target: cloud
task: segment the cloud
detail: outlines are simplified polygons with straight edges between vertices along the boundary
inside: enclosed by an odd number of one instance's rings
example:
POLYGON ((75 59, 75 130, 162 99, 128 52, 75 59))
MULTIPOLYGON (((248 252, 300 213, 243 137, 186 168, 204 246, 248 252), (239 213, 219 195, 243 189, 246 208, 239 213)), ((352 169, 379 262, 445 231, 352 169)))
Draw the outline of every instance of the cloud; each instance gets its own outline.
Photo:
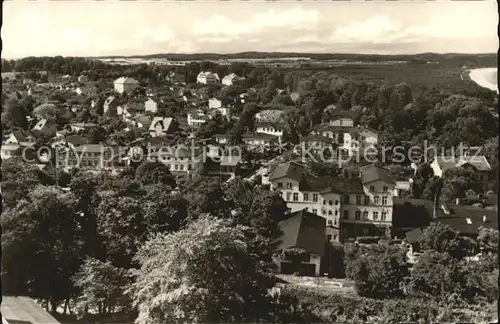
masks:
POLYGON ((228 36, 235 37, 256 33, 270 29, 292 29, 313 30, 317 28, 320 18, 319 12, 314 10, 304 10, 301 8, 297 7, 282 11, 272 10, 256 14, 247 21, 240 22, 219 14, 213 15, 204 20, 196 19, 192 25, 192 32, 196 35, 228 36))

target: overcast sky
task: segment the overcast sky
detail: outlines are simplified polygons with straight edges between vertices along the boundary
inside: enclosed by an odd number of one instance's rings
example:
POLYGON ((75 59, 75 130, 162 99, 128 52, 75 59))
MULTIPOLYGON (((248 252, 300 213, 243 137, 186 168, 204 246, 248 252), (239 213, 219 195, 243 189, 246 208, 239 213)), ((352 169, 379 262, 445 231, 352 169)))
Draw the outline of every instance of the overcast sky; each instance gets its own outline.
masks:
POLYGON ((102 2, 88 1, 11 0, 3 2, 3 25, 1 31, 3 44, 2 57, 7 58, 50 55, 77 56, 122 55, 165 53, 197 53, 201 52, 232 53, 247 51, 281 51, 343 53, 385 53, 389 54, 435 52, 485 53, 498 51, 497 27, 498 23, 497 4, 491 0, 454 2, 448 1, 432 2, 414 1, 384 2, 376 1, 366 2, 362 1, 340 2, 331 1, 299 2, 295 1, 265 2, 250 1, 246 2, 195 1, 186 2, 139 0, 128 2, 108 0, 102 2))

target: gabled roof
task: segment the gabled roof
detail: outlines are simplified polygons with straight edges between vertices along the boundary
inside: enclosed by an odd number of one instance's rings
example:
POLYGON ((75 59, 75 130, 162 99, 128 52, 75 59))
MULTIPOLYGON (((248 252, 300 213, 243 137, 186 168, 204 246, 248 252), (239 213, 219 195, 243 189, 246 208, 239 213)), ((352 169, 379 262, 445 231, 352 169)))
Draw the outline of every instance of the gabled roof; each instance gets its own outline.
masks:
POLYGON ((223 156, 222 157, 220 163, 221 166, 235 166, 242 161, 240 156, 229 156, 225 155, 223 156))
POLYGON ((290 161, 280 165, 270 174, 269 179, 274 180, 279 179, 285 177, 298 181, 302 180, 305 173, 305 166, 294 161, 290 161))
POLYGON ((303 210, 291 214, 288 218, 279 223, 279 227, 283 234, 280 236, 279 241, 278 249, 301 248, 305 249, 306 251, 323 257, 325 253, 325 239, 326 223, 324 218, 303 210))
POLYGON ((242 136, 244 140, 245 139, 254 139, 271 140, 278 140, 279 137, 274 135, 262 133, 254 133, 252 134, 246 134, 242 136))
POLYGON ((173 119, 171 118, 155 117, 151 123, 149 129, 149 130, 154 131, 159 123, 163 131, 167 131, 170 127, 173 121, 173 119))
POLYGON ((374 164, 360 168, 361 178, 363 184, 367 184, 376 181, 382 181, 389 184, 396 185, 396 184, 389 171, 384 168, 374 164))
POLYGON ((468 164, 475 168, 479 171, 490 171, 491 167, 485 156, 464 156, 459 158, 451 156, 438 156, 434 158, 437 163, 444 171, 448 169, 455 168, 459 168, 464 166, 468 164))
POLYGON ((26 142, 32 140, 33 140, 33 135, 30 133, 26 131, 22 130, 16 130, 12 132, 12 134, 16 139, 19 142, 26 142))
POLYGON ((110 105, 115 99, 115 97, 114 96, 111 96, 107 97, 104 103, 104 105, 110 105))

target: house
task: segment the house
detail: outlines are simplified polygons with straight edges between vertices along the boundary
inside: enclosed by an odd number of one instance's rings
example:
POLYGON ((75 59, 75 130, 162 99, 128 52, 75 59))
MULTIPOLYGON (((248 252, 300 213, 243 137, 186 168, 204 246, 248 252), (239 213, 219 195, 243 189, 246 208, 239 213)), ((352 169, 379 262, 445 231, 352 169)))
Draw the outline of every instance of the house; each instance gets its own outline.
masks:
POLYGON ((185 145, 176 145, 172 146, 162 146, 158 151, 148 154, 148 158, 153 161, 157 161, 166 165, 174 176, 188 178, 199 171, 203 163, 203 150, 197 149, 193 149, 185 145))
POLYGON ((326 159, 336 159, 338 156, 338 152, 337 147, 334 141, 330 138, 317 134, 310 134, 310 135, 299 137, 300 144, 294 148, 295 154, 301 154, 305 158, 311 158, 310 154, 322 156, 326 159))
POLYGON ((354 122, 350 115, 350 113, 345 111, 340 110, 336 110, 330 113, 330 119, 329 123, 331 126, 346 127, 354 127, 354 122))
POLYGON ((133 123, 133 117, 134 117, 140 114, 144 114, 145 112, 145 107, 143 103, 133 102, 131 102, 117 107, 117 114, 118 116, 122 116, 123 120, 127 122, 133 123))
POLYGON ((256 121, 257 122, 265 122, 276 123, 281 121, 283 117, 284 112, 283 110, 273 109, 268 109, 258 112, 254 117, 256 121))
POLYGON ((35 142, 36 140, 34 136, 29 132, 21 130, 16 130, 9 134, 3 144, 18 144, 24 146, 32 146, 35 142))
POLYGON ((103 105, 103 114, 110 117, 114 117, 117 116, 117 108, 119 104, 117 98, 113 96, 108 96, 110 97, 107 97, 103 105))
POLYGON ((213 137, 216 143, 223 144, 228 144, 230 136, 226 134, 217 134, 213 136, 213 137))
POLYGON ((3 296, 1 306, 2 324, 61 324, 57 320, 46 311, 31 298, 22 296, 3 296))
POLYGON ((83 144, 83 145, 64 147, 60 147, 57 155, 58 159, 57 163, 60 165, 64 165, 66 169, 79 168, 93 170, 112 169, 120 168, 125 166, 124 161, 122 160, 124 152, 120 152, 121 148, 114 146, 107 146, 100 144, 83 144))
POLYGON ((291 161, 279 165, 269 176, 271 190, 280 191, 292 213, 306 208, 313 213, 322 216, 326 222, 328 240, 337 241, 342 238, 371 235, 388 235, 392 225, 392 202, 395 183, 387 170, 376 165, 369 165, 360 169, 360 176, 349 179, 342 179, 323 177, 313 177, 306 175, 305 166, 297 162, 291 161))
POLYGON ((70 124, 71 130, 74 132, 82 131, 87 129, 98 128, 99 126, 99 124, 93 123, 86 123, 82 122, 84 123, 74 123, 70 124))
POLYGON ((326 228, 324 219, 321 217, 304 209, 294 212, 278 224, 282 234, 278 239, 277 251, 281 251, 280 254, 275 253, 274 262, 277 264, 279 272, 285 274, 292 274, 296 273, 307 276, 321 276, 320 271, 321 261, 325 254, 325 236, 326 228), (287 250, 292 249, 300 249, 307 253, 303 260, 295 261, 287 257, 287 250))
POLYGON ((143 129, 149 129, 150 126, 153 120, 153 118, 151 115, 145 114, 139 114, 131 118, 131 120, 130 124, 135 127, 143 129))
POLYGON ((149 98, 144 104, 146 112, 157 113, 158 109, 158 102, 155 100, 151 98, 149 98))
POLYGON ((198 109, 197 110, 193 110, 187 113, 187 120, 188 126, 193 128, 197 128, 211 119, 211 116, 206 114, 205 114, 202 110, 198 109))
POLYGON ((120 94, 125 92, 128 93, 132 93, 139 85, 138 81, 133 78, 127 77, 120 77, 114 81, 114 90, 120 94))
POLYGON ((453 169, 453 168, 466 169, 473 171, 475 173, 474 177, 479 187, 485 192, 487 191, 489 176, 491 171, 491 167, 485 156, 472 156, 464 155, 459 157, 451 156, 436 156, 430 165, 434 172, 434 176, 442 177, 446 170, 453 169))
POLYGON ((484 227, 498 229, 498 224, 497 211, 475 206, 452 204, 445 204, 428 200, 405 198, 395 198, 394 204, 393 235, 400 237, 413 235, 408 233, 417 233, 418 229, 423 230, 432 222, 439 222, 449 226, 460 235, 474 238, 477 237, 479 227, 484 227))
POLYGON ((149 127, 150 136, 153 137, 164 136, 169 133, 171 133, 175 130, 174 127, 174 122, 173 118, 155 117, 151 123, 149 127))
POLYGON ((82 95, 93 96, 97 95, 98 90, 97 89, 94 85, 87 85, 85 86, 80 86, 75 89, 75 91, 78 95, 82 95))
POLYGON ((227 75, 222 79, 222 85, 229 86, 233 85, 238 82, 245 80, 245 78, 244 77, 240 77, 234 73, 231 73, 227 75))
POLYGON ((284 127, 280 124, 269 123, 261 122, 262 123, 258 123, 254 126, 256 127, 256 132, 259 133, 267 134, 276 136, 281 138, 283 135, 283 131, 284 127))
POLYGON ((236 176, 239 168, 241 164, 241 157, 238 153, 234 152, 225 152, 224 149, 218 146, 209 145, 209 149, 206 156, 211 159, 208 159, 204 166, 206 171, 208 175, 215 176, 220 176, 226 180, 236 176))
POLYGON ((216 84, 220 82, 219 76, 215 73, 209 72, 200 72, 197 77, 197 82, 203 84, 209 85, 210 84, 216 84))
POLYGON ((79 83, 85 83, 89 81, 88 76, 84 75, 80 75, 77 80, 78 80, 79 83))
POLYGON ((52 120, 43 119, 39 121, 38 121, 32 129, 31 132, 36 136, 54 136, 57 130, 56 125, 52 120))
POLYGON ((279 142, 279 138, 276 136, 267 134, 259 133, 255 133, 253 134, 249 134, 243 135, 242 139, 244 143, 248 145, 252 148, 270 148, 276 146, 279 142))

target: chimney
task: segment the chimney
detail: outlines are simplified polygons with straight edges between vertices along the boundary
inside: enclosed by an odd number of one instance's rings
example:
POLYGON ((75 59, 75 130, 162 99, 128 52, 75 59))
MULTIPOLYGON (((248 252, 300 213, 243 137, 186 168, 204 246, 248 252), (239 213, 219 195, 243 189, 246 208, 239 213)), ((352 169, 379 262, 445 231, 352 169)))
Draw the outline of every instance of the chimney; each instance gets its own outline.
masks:
POLYGON ((487 216, 485 215, 483 215, 483 219, 482 221, 484 224, 487 220, 487 216))

